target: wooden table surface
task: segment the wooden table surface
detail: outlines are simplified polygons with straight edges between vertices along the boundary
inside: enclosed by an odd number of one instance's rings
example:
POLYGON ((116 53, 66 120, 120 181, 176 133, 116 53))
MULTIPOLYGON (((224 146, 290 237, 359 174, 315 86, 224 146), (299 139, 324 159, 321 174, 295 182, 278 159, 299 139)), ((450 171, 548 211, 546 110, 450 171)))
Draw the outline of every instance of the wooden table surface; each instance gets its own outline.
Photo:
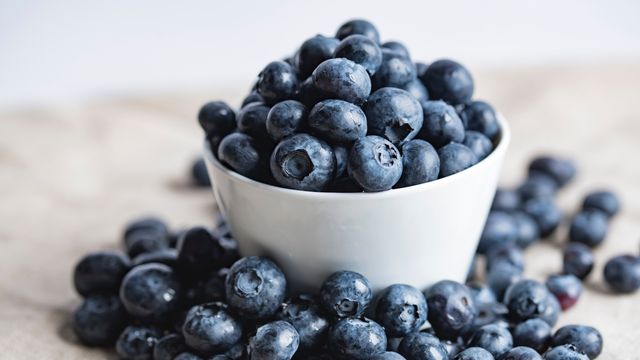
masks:
MULTIPOLYGON (((24 109, 0 113, 0 335, 0 359, 98 359, 115 357, 112 353, 80 347, 74 343, 68 321, 71 311, 80 303, 71 286, 71 269, 85 252, 118 247, 123 224, 132 217, 150 213, 166 217, 174 227, 202 224, 211 225, 215 208, 211 191, 190 188, 188 173, 191 160, 200 152, 201 136, 195 120, 196 111, 205 100, 220 98, 238 105, 242 93, 233 89, 214 89, 193 94, 172 94, 147 98, 113 97, 75 106, 24 109)), ((603 332, 605 347, 600 359, 615 360, 640 359, 640 294, 621 296, 611 294, 604 286, 601 273, 605 261, 614 254, 639 252, 640 234, 640 64, 575 66, 503 70, 476 70, 477 97, 492 102, 508 119, 513 129, 513 139, 503 171, 503 185, 513 185, 522 179, 527 160, 537 153, 561 154, 576 160, 580 175, 559 197, 559 203, 568 215, 575 211, 585 191, 601 187, 614 189, 623 199, 623 211, 612 223, 605 244, 596 251, 597 267, 586 283, 586 290, 577 306, 561 316, 559 325, 575 323, 593 325, 603 332)), ((560 244, 566 239, 566 228, 561 228, 553 240, 538 244, 527 251, 527 276, 542 279, 561 268, 560 244)))

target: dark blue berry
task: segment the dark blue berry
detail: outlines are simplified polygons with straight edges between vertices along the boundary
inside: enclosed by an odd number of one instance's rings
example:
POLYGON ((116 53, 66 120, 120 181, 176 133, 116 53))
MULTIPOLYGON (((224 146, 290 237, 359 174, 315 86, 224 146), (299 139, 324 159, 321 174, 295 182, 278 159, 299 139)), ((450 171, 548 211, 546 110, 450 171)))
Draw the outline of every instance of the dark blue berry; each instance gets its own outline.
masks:
POLYGON ((248 351, 249 358, 253 360, 290 360, 297 351, 299 344, 299 336, 297 331, 292 325, 285 321, 276 321, 260 326, 257 330, 255 335, 249 340, 248 351))
POLYGON ((351 149, 348 160, 348 172, 353 179, 368 192, 373 192, 382 191, 390 189, 397 183, 401 176, 403 167, 401 155, 397 148, 389 141, 381 137, 372 135, 360 139, 355 142, 351 149))
POLYGON ((250 178, 260 178, 266 172, 266 157, 257 143, 251 136, 241 133, 233 133, 225 137, 220 144, 218 151, 218 159, 236 172, 250 178))
POLYGON ((406 360, 406 358, 395 352, 387 351, 385 352, 374 356, 371 360, 406 360))
POLYGON ((181 274, 187 276, 192 279, 196 279, 211 272, 218 267, 217 261, 221 256, 222 250, 217 240, 209 230, 202 227, 195 227, 184 232, 178 241, 177 251, 178 249, 178 267, 181 274))
POLYGON ((529 166, 529 172, 540 172, 545 174, 554 179, 559 187, 561 187, 565 185, 575 177, 577 171, 575 165, 570 160, 566 159, 548 156, 541 156, 532 160, 529 166))
POLYGON ((492 248, 501 244, 509 242, 516 242, 518 235, 518 230, 517 225, 512 215, 509 213, 501 211, 492 211, 488 216, 482 233, 480 239, 478 247, 478 252, 481 254, 485 254, 492 248))
MULTIPOLYGON (((470 102, 474 89, 474 83, 470 72, 462 65, 452 60, 444 59, 433 62, 427 69, 424 75, 421 79, 428 89, 430 96, 434 99, 441 99, 453 105, 470 102)), ((469 130, 478 130, 470 128, 469 130)))
POLYGON ((414 98, 420 102, 429 100, 429 94, 427 89, 422 83, 419 79, 415 78, 404 85, 398 87, 410 93, 414 98))
POLYGON ((477 158, 481 160, 488 156, 493 150, 493 145, 490 139, 483 134, 479 132, 475 131, 465 131, 465 134, 463 144, 473 151, 477 158))
POLYGON ((86 254, 77 264, 74 269, 73 280, 76 291, 83 296, 99 293, 112 294, 116 294, 120 287, 121 282, 130 267, 130 261, 124 254, 114 251, 102 251, 86 254))
POLYGON ((395 284, 384 289, 378 298, 375 310, 375 318, 385 329, 386 333, 390 336, 399 337, 418 330, 426 322, 428 310, 427 303, 423 294, 417 289, 409 285, 401 284, 395 284))
POLYGON ((309 295, 302 294, 283 304, 277 315, 278 319, 286 321, 293 325, 299 334, 299 341, 300 351, 304 352, 317 351, 321 346, 325 344, 326 337, 329 327, 329 321, 324 317, 319 304, 315 298, 309 295))
POLYGON ((441 340, 441 343, 446 350, 450 358, 458 353, 465 348, 464 341, 460 336, 459 338, 458 338, 454 340, 441 340))
POLYGON ((302 126, 306 123, 308 112, 306 106, 300 102, 293 100, 285 100, 274 105, 270 110, 267 116, 266 123, 266 130, 274 141, 279 141, 284 138, 293 135, 299 131, 302 126))
POLYGON ((453 107, 442 101, 425 101, 421 103, 424 119, 423 125, 418 135, 418 137, 427 141, 437 147, 441 147, 451 142, 456 142, 460 143, 464 140, 465 134, 464 127, 458 115, 453 107))
POLYGON ((589 357, 585 354, 579 351, 575 346, 571 345, 561 345, 553 348, 544 353, 543 358, 545 360, 589 360, 589 357))
POLYGON ((542 360, 542 358, 538 352, 530 347, 519 346, 513 348, 507 352, 502 355, 498 360, 542 360))
POLYGON ((347 101, 359 105, 365 102, 371 91, 371 81, 367 72, 364 67, 350 60, 342 58, 326 60, 317 67, 312 74, 313 82, 316 88, 327 95, 328 97, 347 101))
POLYGON ((477 313, 472 324, 464 330, 463 337, 469 339, 477 330, 486 325, 491 324, 497 325, 503 327, 508 327, 509 323, 506 319, 508 312, 508 310, 505 305, 499 302, 495 302, 491 303, 477 304, 477 313))
POLYGON ((572 307, 578 300, 582 292, 582 283, 576 276, 568 274, 570 275, 551 275, 545 283, 550 292, 556 297, 563 311, 572 307))
POLYGON ((382 44, 381 47, 398 53, 408 58, 410 58, 410 54, 406 46, 403 44, 397 41, 389 41, 382 44))
POLYGON ((340 271, 329 276, 322 285, 320 292, 320 301, 325 310, 334 318, 343 318, 353 316, 361 316, 368 306, 372 298, 372 290, 368 279, 362 275, 358 273, 350 271, 340 271))
POLYGON ((135 267, 127 273, 122 282, 120 290, 120 298, 128 313, 134 316, 148 321, 161 322, 166 321, 168 316, 178 310, 182 288, 181 284, 177 276, 172 269, 165 265, 157 263, 150 263, 135 267))
POLYGON ((183 352, 179 354, 172 360, 203 360, 203 358, 199 356, 189 352, 183 352))
POLYGON ((327 37, 320 35, 316 35, 303 43, 295 55, 294 62, 299 74, 303 78, 307 78, 320 63, 333 57, 336 48, 340 42, 338 39, 331 37, 327 37))
POLYGON ((603 241, 608 230, 608 219, 606 215, 599 210, 583 210, 574 217, 571 223, 569 233, 569 240, 572 242, 582 243, 588 246, 593 247, 599 246, 603 241))
POLYGON ((531 199, 545 197, 553 197, 557 190, 557 183, 549 176, 539 172, 533 172, 528 175, 526 180, 517 188, 521 198, 525 201, 531 199))
POLYGON ((488 273, 486 279, 487 284, 497 296, 498 300, 502 299, 508 287, 522 279, 522 269, 514 266, 506 262, 502 262, 495 265, 488 273))
POLYGON ((558 329, 553 336, 553 346, 558 346, 568 344, 575 346, 578 351, 584 353, 591 359, 597 358, 601 353, 603 346, 603 339, 601 333, 596 329, 590 326, 574 325, 567 325, 558 329))
POLYGON ((467 147, 461 144, 455 143, 451 143, 438 149, 438 153, 440 158, 440 172, 439 176, 442 178, 452 175, 468 168, 476 164, 478 160, 474 153, 467 147))
POLYGON ((293 67, 288 63, 281 61, 275 61, 268 64, 258 75, 257 88, 258 93, 270 104, 293 98, 298 88, 298 80, 297 75, 293 67))
POLYGON ((171 248, 167 248, 152 252, 143 253, 135 257, 132 261, 132 266, 136 266, 151 263, 160 263, 168 266, 172 268, 175 268, 177 264, 178 253, 176 249, 171 248))
POLYGON ((153 360, 174 360, 175 357, 182 353, 187 351, 188 349, 186 345, 182 336, 177 334, 169 334, 159 339, 154 347, 153 352, 153 360))
POLYGON ((347 174, 347 166, 349 151, 350 150, 343 146, 334 146, 333 149, 336 161, 336 165, 335 178, 337 179, 342 177, 347 174))
POLYGON ((488 351, 482 348, 478 347, 469 347, 456 355, 451 359, 456 360, 494 360, 493 355, 488 351))
POLYGON ((513 211, 518 209, 521 205, 521 200, 520 196, 518 192, 514 190, 502 188, 498 188, 496 191, 491 208, 491 210, 513 211))
POLYGON ((467 286, 448 280, 442 280, 431 286, 425 293, 429 309, 428 319, 437 336, 442 339, 454 339, 461 335, 464 329, 472 323, 477 310, 475 305, 473 296, 467 286))
POLYGON ((541 237, 546 237, 552 234, 558 226, 562 220, 563 215, 560 209, 556 205, 551 198, 542 197, 528 200, 523 204, 523 209, 538 225, 541 237))
POLYGON ((461 113, 462 119, 465 124, 466 129, 479 132, 483 134, 493 141, 497 136, 500 131, 496 113, 492 106, 485 102, 481 101, 474 101, 464 107, 461 113))
POLYGON ((203 105, 199 111, 198 118, 200 125, 208 137, 223 137, 234 131, 236 128, 236 115, 232 108, 223 101, 212 101, 203 105))
POLYGON ((498 302, 495 294, 488 285, 476 283, 469 283, 467 285, 473 297, 476 307, 479 308, 484 305, 488 305, 498 302))
POLYGON ((537 224, 532 217, 525 213, 521 211, 515 211, 510 214, 514 220, 516 224, 517 230, 518 235, 516 239, 516 244, 522 248, 526 248, 535 242, 540 239, 540 232, 537 224))
POLYGON ((351 103, 345 101, 333 99, 329 99, 318 102, 313 108, 309 114, 308 125, 311 131, 321 138, 334 143, 350 143, 367 135, 367 119, 361 108, 351 103))
POLYGON ((312 108, 316 103, 325 99, 329 98, 329 96, 315 86, 312 76, 309 76, 301 85, 299 93, 297 99, 302 103, 308 108, 312 108))
POLYGON ((240 340, 242 333, 242 324, 231 315, 224 304, 220 303, 207 303, 192 307, 187 314, 183 324, 182 331, 186 344, 191 348, 207 354, 224 352, 229 349, 240 340))
POLYGON ((127 253, 131 258, 133 258, 141 254, 159 251, 163 250, 169 247, 169 239, 168 234, 160 231, 154 228, 144 228, 128 233, 125 239, 125 245, 127 253))
POLYGON ((427 142, 419 139, 415 139, 402 144, 402 158, 403 166, 402 175, 396 186, 403 187, 415 185, 435 180, 438 178, 440 167, 440 160, 437 152, 433 146, 427 142))
POLYGON ((416 70, 411 60, 400 53, 387 49, 382 49, 382 62, 376 72, 372 77, 372 84, 375 89, 379 89, 385 87, 402 87, 404 86, 416 78, 416 70))
POLYGON ((74 311, 72 321, 72 327, 77 337, 83 344, 91 346, 109 346, 113 345, 124 328, 127 323, 127 314, 117 295, 99 294, 86 297, 82 304, 74 311))
POLYGON ((489 248, 486 252, 486 268, 489 273, 493 267, 494 267, 501 263, 506 263, 511 266, 524 270, 524 255, 522 249, 514 242, 501 242, 489 248))
POLYGON ((601 190, 603 191, 596 191, 588 194, 584 199, 581 207, 585 210, 590 209, 597 210, 601 211, 609 217, 613 217, 619 210, 620 206, 620 202, 617 196, 613 192, 607 191, 601 190))
POLYGON ((539 318, 548 323, 552 328, 557 322, 561 309, 560 305, 555 296, 549 296, 547 299, 545 308, 543 312, 539 318))
POLYGON ((334 355, 341 359, 371 359, 374 355, 378 355, 386 351, 387 345, 387 339, 385 333, 384 328, 372 320, 362 317, 351 317, 340 320, 331 327, 329 334, 328 345, 334 355))
POLYGON ((525 346, 533 349, 542 354, 549 346, 551 341, 551 326, 546 322, 538 318, 533 319, 530 319, 516 325, 512 332, 515 347, 516 346, 525 346))
POLYGON ((475 332, 469 341, 469 346, 483 348, 492 354, 495 358, 499 358, 503 354, 511 349, 513 345, 513 339, 509 330, 501 326, 493 324, 488 324, 475 331, 475 332))
POLYGON ((284 275, 280 269, 271 261, 262 257, 253 256, 246 257, 236 262, 231 268, 227 276, 226 283, 226 289, 227 301, 230 307, 239 312, 247 319, 265 319, 274 315, 285 298, 286 292, 286 280, 284 275))
POLYGON ((416 73, 418 79, 422 79, 429 65, 427 63, 421 62, 417 62, 415 63, 416 73))
POLYGON ((151 360, 153 356, 153 350, 155 346, 162 334, 161 330, 153 327, 137 326, 132 325, 125 328, 116 342, 116 351, 121 360, 151 360))
POLYGON ((191 170, 191 175, 193 182, 193 184, 199 187, 209 187, 211 184, 206 165, 204 159, 200 157, 195 160, 192 165, 191 170))
POLYGON ((248 95, 244 98, 242 103, 241 104, 241 108, 243 108, 250 104, 255 103, 259 103, 264 104, 265 102, 264 98, 256 91, 254 90, 248 95))
POLYGON ((398 352, 408 360, 446 360, 450 358, 446 349, 441 343, 438 338, 428 333, 422 332, 416 332, 406 335, 400 344, 398 352))
POLYGON ((345 58, 363 66, 365 68, 369 75, 373 75, 380 66, 382 62, 382 52, 377 43, 364 35, 354 34, 343 39, 335 50, 334 55, 335 58, 345 58))
POLYGON ((363 107, 368 125, 369 134, 383 136, 397 146, 415 137, 421 129, 423 122, 423 112, 419 102, 407 92, 396 88, 386 87, 377 90, 369 96, 368 101, 363 107))
POLYGON ((570 274, 574 275, 580 279, 583 280, 589 275, 593 268, 594 264, 594 257, 590 248, 583 244, 579 243, 568 243, 563 252, 563 272, 566 274, 570 274))
POLYGON ((525 279, 527 280, 521 280, 509 286, 505 294, 504 301, 509 310, 509 317, 514 321, 523 321, 534 318, 540 318, 546 310, 548 297, 552 296, 549 292, 545 285, 533 280, 525 279))
POLYGON ((366 20, 360 19, 353 19, 341 25, 336 34, 336 38, 343 39, 351 35, 358 34, 363 35, 369 38, 376 43, 380 43, 378 30, 376 28, 373 24, 366 20))
POLYGON ((216 271, 201 274, 195 279, 189 279, 189 283, 195 281, 184 293, 184 298, 183 303, 191 306, 208 302, 225 301, 225 280, 229 269, 223 268, 216 271))
POLYGON ((148 216, 146 217, 138 218, 133 220, 126 225, 123 236, 126 244, 127 240, 127 237, 136 231, 141 230, 154 230, 158 232, 163 234, 164 236, 169 237, 170 233, 169 227, 166 222, 162 219, 158 217, 152 216, 148 216))
MULTIPOLYGON (((270 141, 271 139, 267 131, 266 123, 270 108, 262 103, 253 103, 246 106, 240 110, 237 116, 238 129, 242 132, 247 134, 259 141, 264 142, 270 141)), ((233 134, 227 136, 232 136, 233 134)))
POLYGON ((619 256, 616 256, 608 260, 604 268, 604 277, 610 288, 616 292, 623 293, 632 293, 640 289, 640 257, 629 255, 623 255, 619 256))

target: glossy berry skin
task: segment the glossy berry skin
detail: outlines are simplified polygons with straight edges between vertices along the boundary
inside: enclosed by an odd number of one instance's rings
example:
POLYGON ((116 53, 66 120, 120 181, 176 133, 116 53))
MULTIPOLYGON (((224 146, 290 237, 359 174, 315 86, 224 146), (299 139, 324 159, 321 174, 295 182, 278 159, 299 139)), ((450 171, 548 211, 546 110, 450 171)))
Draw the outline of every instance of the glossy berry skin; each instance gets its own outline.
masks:
POLYGON ((422 83, 419 79, 415 78, 409 82, 399 87, 399 88, 408 92, 417 100, 420 102, 429 100, 429 94, 427 89, 422 83))
POLYGON ((368 192, 373 192, 389 190, 397 183, 401 176, 403 167, 402 158, 397 148, 389 141, 381 137, 371 135, 360 139, 355 142, 351 148, 348 160, 348 173, 354 180, 368 192))
POLYGON ((571 345, 561 345, 553 348, 544 353, 543 358, 545 360, 589 360, 589 357, 585 354, 579 351, 575 346, 571 345))
POLYGON ((218 156, 219 160, 228 166, 234 171, 249 178, 261 178, 266 170, 266 158, 257 142, 249 135, 242 133, 232 133, 224 138, 221 142, 218 149, 218 156))
POLYGON ((314 83, 311 75, 307 79, 302 82, 297 98, 298 100, 310 109, 317 103, 325 99, 330 98, 329 96, 319 89, 318 89, 314 83))
POLYGON ((397 41, 389 41, 382 44, 381 47, 395 52, 401 54, 406 57, 410 59, 410 54, 406 46, 403 44, 397 41))
POLYGON ((367 119, 361 108, 351 103, 341 100, 329 99, 318 102, 312 109, 309 115, 308 125, 310 130, 319 137, 327 141, 334 143, 350 143, 367 135, 367 119))
POLYGON ((75 334, 82 343, 89 346, 100 346, 104 347, 113 345, 127 323, 128 317, 126 312, 118 297, 114 295, 106 295, 99 294, 86 297, 81 305, 74 311, 72 319, 72 327, 75 334))
POLYGON ((382 52, 377 43, 363 35, 355 34, 347 37, 342 40, 335 50, 334 55, 335 58, 345 58, 363 66, 365 68, 369 75, 373 75, 380 66, 382 62, 382 52))
POLYGON ((526 201, 523 206, 523 210, 530 216, 532 217, 537 224, 540 232, 540 236, 544 238, 552 234, 558 226, 562 220, 563 214, 551 198, 541 197, 543 198, 536 198, 526 201))
POLYGON ((538 352, 530 347, 519 346, 513 348, 502 355, 498 360, 542 360, 542 358, 538 352))
POLYGON ((499 301, 503 298, 508 287, 522 279, 522 269, 504 262, 495 265, 487 274, 486 281, 488 285, 496 295, 499 301))
POLYGON ((433 62, 427 69, 424 75, 421 79, 428 89, 430 94, 433 99, 441 99, 452 105, 466 103, 470 101, 474 90, 474 84, 473 79, 469 71, 462 65, 452 60, 444 59, 433 62))
MULTIPOLYGON (((240 110, 237 116, 237 126, 240 131, 249 135, 260 142, 269 142, 271 139, 267 131, 266 124, 267 119, 270 109, 268 106, 262 103, 251 103, 240 110)), ((232 134, 226 137, 233 135, 232 134)))
POLYGON ((371 81, 367 72, 364 67, 350 60, 341 58, 327 60, 321 63, 312 73, 313 83, 317 89, 326 94, 329 98, 333 98, 347 101, 359 105, 365 102, 371 91, 371 81))
POLYGON ((299 74, 303 78, 307 78, 319 64, 328 59, 332 58, 336 48, 340 42, 338 39, 331 37, 327 37, 320 35, 316 35, 303 43, 295 55, 294 62, 299 74))
POLYGON ((578 300, 582 292, 582 284, 580 280, 573 275, 551 275, 545 283, 550 292, 555 296, 560 304, 562 310, 564 311, 574 306, 578 300))
POLYGON ((427 63, 421 62, 415 62, 416 74, 419 80, 420 79, 424 76, 424 75, 429 66, 427 63))
POLYGON ((593 248, 599 246, 603 241, 606 236, 608 229, 608 219, 606 215, 599 210, 583 210, 574 217, 571 223, 569 233, 569 240, 572 242, 577 242, 582 243, 593 248))
POLYGON ((504 302, 507 306, 509 310, 509 317, 514 321, 519 322, 534 318, 540 318, 545 311, 547 306, 547 298, 551 296, 546 286, 534 280, 525 279, 513 284, 508 288, 505 294, 504 302))
POLYGON ((554 179, 559 187, 561 187, 565 185, 575 177, 577 171, 575 165, 570 160, 548 156, 539 156, 531 161, 529 168, 529 172, 540 172, 545 174, 554 179))
POLYGON ((200 187, 207 187, 211 185, 206 166, 206 164, 203 158, 197 158, 193 163, 191 169, 191 174, 192 180, 194 185, 200 187))
POLYGON ((561 311, 561 308, 559 303, 555 296, 549 296, 547 299, 545 308, 543 312, 539 318, 548 323, 552 328, 556 324, 561 311))
POLYGON ((254 90, 250 93, 244 98, 241 104, 241 108, 243 108, 250 104, 255 103, 260 103, 264 104, 265 102, 264 98, 256 91, 254 90))
POLYGON ((396 352, 386 351, 386 352, 376 355, 375 356, 370 359, 372 360, 406 360, 406 358, 396 352))
POLYGON ((402 175, 395 187, 403 187, 415 185, 435 180, 438 178, 440 167, 440 160, 437 152, 433 146, 424 140, 415 139, 407 142, 402 145, 402 158, 403 166, 402 175))
POLYGON ((455 143, 451 143, 438 149, 438 153, 440 158, 441 167, 440 168, 440 178, 449 176, 464 170, 476 164, 478 160, 474 153, 467 147, 461 144, 455 143))
POLYGON ((257 330, 255 335, 249 340, 248 353, 250 359, 255 360, 290 360, 297 351, 299 344, 299 336, 297 331, 292 325, 285 321, 276 321, 260 326, 257 330))
POLYGON ((242 324, 231 315, 224 304, 220 303, 207 303, 195 306, 190 309, 187 314, 182 327, 182 331, 186 344, 191 348, 207 354, 223 352, 229 349, 240 340, 242 333, 242 324))
POLYGON ((362 315, 371 301, 372 297, 372 290, 368 279, 362 275, 358 273, 350 271, 340 271, 334 273, 327 278, 320 289, 320 302, 324 309, 334 318, 357 317, 362 315))
POLYGON ((202 106, 198 114, 198 120, 207 137, 223 137, 234 131, 236 128, 236 115, 232 108, 223 101, 211 101, 202 106))
POLYGON ((603 348, 603 339, 601 333, 596 329, 590 326, 574 325, 567 325, 558 329, 553 336, 552 345, 557 346, 568 344, 575 346, 578 351, 584 353, 591 359, 595 359, 601 352, 603 348))
POLYGON ((86 254, 75 266, 73 276, 73 280, 76 291, 83 296, 102 293, 107 294, 114 294, 118 292, 122 279, 125 275, 131 266, 130 261, 124 254, 114 251, 103 251, 86 254))
POLYGON ((488 272, 494 267, 501 263, 506 263, 523 271, 525 266, 524 259, 524 255, 522 249, 514 242, 502 242, 490 248, 486 253, 486 268, 488 272))
POLYGON ((446 360, 450 358, 445 347, 440 342, 438 338, 428 333, 422 332, 416 332, 406 335, 400 344, 398 352, 408 360, 446 360))
POLYGON ((518 192, 514 190, 503 188, 498 188, 496 191, 491 208, 491 210, 514 211, 520 207, 522 202, 520 196, 518 192))
POLYGON ((270 164, 271 172, 276 181, 282 186, 298 190, 313 191, 321 191, 333 180, 335 172, 336 164, 334 153, 332 148, 325 142, 313 136, 306 134, 297 134, 281 141, 276 147, 271 155, 270 164))
POLYGON ((127 273, 122 282, 120 289, 120 298, 128 313, 135 317, 148 321, 157 322, 163 322, 178 309, 182 290, 182 286, 177 276, 172 269, 165 265, 157 263, 151 263, 142 265, 136 267, 127 273))
POLYGON ((531 348, 540 353, 543 353, 549 346, 551 342, 551 326, 541 319, 536 318, 527 320, 516 325, 512 332, 515 347, 516 346, 525 346, 531 348))
POLYGON ((479 132, 475 131, 465 131, 464 139, 462 143, 474 152, 474 153, 479 160, 486 158, 493 150, 493 145, 490 139, 483 134, 479 132))
POLYGON ((134 232, 140 230, 154 230, 162 234, 167 237, 170 235, 169 227, 166 222, 162 219, 158 217, 152 216, 147 216, 145 217, 137 218, 131 221, 126 225, 124 230, 123 237, 126 243, 129 236, 134 232))
POLYGON ((137 326, 132 325, 125 328, 116 342, 116 351, 121 360, 151 360, 153 356, 153 350, 155 345, 158 341, 162 334, 161 330, 153 327, 137 326))
POLYGON ((298 296, 294 299, 287 302, 282 305, 276 317, 280 320, 286 321, 294 326, 299 335, 299 343, 300 351, 305 352, 315 351, 321 347, 325 342, 330 323, 324 315, 317 300, 311 296, 302 294, 298 296))
POLYGON ((556 182, 549 176, 539 172, 533 172, 528 175, 526 180, 517 188, 521 198, 524 201, 531 199, 545 197, 552 197, 556 194, 557 188, 556 182))
POLYGON ((359 19, 355 19, 347 22, 340 26, 336 34, 336 38, 341 39, 341 40, 351 35, 358 34, 363 35, 369 38, 377 44, 380 43, 379 33, 375 26, 367 20, 359 19))
POLYGON ((465 135, 464 127, 458 115, 453 107, 439 100, 437 101, 426 101, 421 103, 424 119, 423 125, 417 137, 425 140, 437 147, 441 147, 451 142, 463 142, 465 135))
POLYGON ((496 296, 490 288, 486 284, 472 283, 468 283, 467 285, 473 297, 476 307, 479 308, 480 306, 492 304, 498 301, 497 300, 496 296))
POLYGON ((513 346, 513 339, 511 334, 508 329, 494 324, 489 324, 484 326, 483 326, 475 332, 469 341, 469 346, 483 348, 492 354, 497 360, 503 354, 510 350, 513 346))
POLYGON ((495 140, 500 131, 495 110, 493 108, 490 104, 482 101, 474 101, 463 108, 462 115, 462 119, 467 130, 476 131, 481 133, 488 137, 491 141, 495 140))
POLYGON ((184 352, 179 354, 172 360, 203 360, 203 358, 199 356, 189 352, 184 352))
POLYGON ((386 49, 382 49, 382 63, 376 72, 372 77, 372 84, 375 89, 379 89, 385 87, 393 87, 400 88, 407 84, 416 78, 415 68, 410 59, 399 53, 386 49))
POLYGON ((288 63, 281 61, 275 61, 270 63, 262 70, 258 76, 257 85, 257 92, 265 99, 268 104, 273 104, 285 100, 293 98, 299 86, 297 75, 293 67, 288 63))
POLYGON ((186 345, 182 336, 177 334, 169 334, 159 339, 154 347, 153 352, 153 360, 174 360, 175 357, 182 353, 186 352, 188 349, 186 345))
POLYGON ((423 122, 423 113, 419 102, 407 92, 396 88, 386 87, 377 90, 370 95, 367 102, 363 107, 368 125, 369 134, 373 135, 377 135, 385 137, 397 146, 415 137, 421 129, 423 122))
POLYGON ((611 258, 606 264, 604 270, 604 278, 609 287, 614 291, 620 293, 632 293, 640 289, 640 257, 629 255, 622 255, 611 258))
POLYGON ((567 274, 571 274, 583 280, 591 273, 594 265, 594 257, 591 248, 581 243, 568 243, 563 252, 563 273, 567 274))
POLYGON ((478 253, 483 254, 487 253, 492 248, 504 243, 513 243, 517 240, 518 234, 518 230, 517 225, 512 215, 509 213, 501 211, 492 211, 488 216, 483 229, 478 246, 478 253))
POLYGON ((273 140, 277 142, 286 137, 293 135, 299 131, 306 123, 308 111, 305 105, 295 100, 285 100, 274 105, 269 111, 266 121, 266 127, 267 131, 273 140))
POLYGON ((160 263, 168 266, 172 268, 176 268, 178 254, 176 248, 168 248, 148 253, 143 253, 135 257, 132 261, 132 266, 134 267, 140 265, 151 263, 160 263))
POLYGON ((244 318, 260 320, 268 318, 274 315, 285 298, 286 292, 286 280, 284 275, 280 269, 271 261, 263 257, 251 256, 238 260, 230 269, 226 279, 226 289, 227 301, 230 307, 236 311, 242 313, 244 318))
POLYGON ((338 145, 333 146, 334 155, 336 160, 336 164, 335 177, 336 179, 341 178, 347 174, 347 166, 349 151, 346 147, 338 145))
POLYGON ((436 334, 441 339, 447 339, 451 340, 455 339, 460 335, 466 327, 471 325, 477 311, 471 291, 465 285, 449 280, 442 280, 432 285, 425 293, 429 309, 428 319, 436 334))
POLYGON ((470 347, 455 355, 451 360, 495 360, 492 354, 486 350, 482 348, 478 347, 470 347))
POLYGON ((617 214, 620 208, 620 202, 617 196, 613 192, 609 191, 602 190, 589 193, 584 199, 582 205, 583 210, 591 209, 600 211, 610 218, 617 214))
POLYGON ((128 233, 124 240, 127 253, 131 259, 141 254, 159 251, 165 249, 169 246, 169 240, 168 233, 165 233, 155 228, 142 228, 128 233))
POLYGON ((191 279, 197 279, 207 275, 216 268, 216 264, 221 256, 223 251, 214 235, 208 229, 201 227, 193 227, 184 232, 179 238, 177 246, 178 253, 177 266, 182 276, 187 276, 191 279))
POLYGON ((428 312, 428 308, 426 300, 423 294, 417 289, 409 285, 401 284, 395 284, 384 289, 378 298, 375 310, 375 319, 384 327, 387 334, 394 337, 400 337, 412 332, 417 331, 426 321, 428 312))
POLYGON ((378 355, 386 351, 387 345, 387 340, 384 328, 372 320, 362 317, 349 317, 340 320, 332 326, 329 332, 328 342, 328 346, 334 355, 341 359, 371 359, 374 355, 378 355))
POLYGON ((471 326, 468 327, 464 332, 463 337, 468 340, 477 330, 486 325, 492 324, 507 328, 509 323, 506 318, 508 311, 505 305, 499 302, 492 303, 478 304, 477 307, 478 311, 471 326))
POLYGON ((531 216, 522 211, 515 211, 510 214, 515 222, 517 230, 517 235, 515 243, 520 247, 524 249, 540 239, 540 232, 537 224, 531 216))

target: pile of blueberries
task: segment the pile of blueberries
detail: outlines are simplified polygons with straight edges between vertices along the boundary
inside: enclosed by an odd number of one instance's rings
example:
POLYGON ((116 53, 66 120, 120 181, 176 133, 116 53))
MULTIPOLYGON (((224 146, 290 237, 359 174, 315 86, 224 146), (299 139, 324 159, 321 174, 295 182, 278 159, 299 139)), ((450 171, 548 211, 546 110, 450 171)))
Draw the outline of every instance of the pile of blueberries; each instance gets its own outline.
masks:
POLYGON ((270 63, 261 71, 251 92, 244 100, 238 114, 223 101, 211 101, 201 108, 198 118, 212 149, 220 161, 236 172, 261 182, 299 190, 342 192, 374 192, 420 184, 451 175, 472 166, 490 154, 499 139, 499 127, 494 108, 485 102, 472 100, 474 83, 470 72, 458 62, 445 59, 428 64, 412 61, 408 49, 398 41, 381 43, 378 31, 369 21, 353 20, 342 25, 334 37, 317 35, 305 41, 292 57, 270 63))

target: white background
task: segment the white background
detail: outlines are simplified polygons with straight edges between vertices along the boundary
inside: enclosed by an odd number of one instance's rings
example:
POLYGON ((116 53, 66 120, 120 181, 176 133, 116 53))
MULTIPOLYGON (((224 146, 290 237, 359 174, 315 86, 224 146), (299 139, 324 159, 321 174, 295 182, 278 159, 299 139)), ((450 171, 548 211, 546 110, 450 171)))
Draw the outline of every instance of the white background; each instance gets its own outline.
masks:
POLYGON ((246 89, 264 64, 289 54, 305 39, 317 33, 331 35, 342 22, 352 17, 364 17, 376 22, 384 40, 399 39, 408 45, 415 59, 428 61, 442 57, 454 58, 474 68, 594 62, 632 62, 640 59, 640 1, 580 0, 548 0, 526 1, 505 0, 407 1, 392 0, 382 1, 241 1, 121 0, 98 1, 80 0, 0 0, 0 108, 54 103, 61 104, 109 95, 158 93, 213 88, 246 89))

